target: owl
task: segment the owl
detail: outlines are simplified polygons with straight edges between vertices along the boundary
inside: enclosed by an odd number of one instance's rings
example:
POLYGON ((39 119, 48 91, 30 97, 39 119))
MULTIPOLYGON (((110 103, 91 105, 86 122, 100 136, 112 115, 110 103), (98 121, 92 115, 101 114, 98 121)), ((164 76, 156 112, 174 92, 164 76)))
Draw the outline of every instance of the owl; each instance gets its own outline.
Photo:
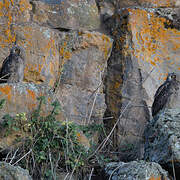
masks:
POLYGON ((157 90, 154 97, 154 101, 152 107, 152 116, 154 117, 158 112, 166 107, 170 101, 173 96, 174 95, 175 95, 179 88, 179 83, 176 78, 176 74, 174 73, 169 73, 166 79, 166 80, 157 90))
POLYGON ((22 82, 24 77, 24 69, 25 65, 24 52, 22 48, 16 45, 17 46, 12 47, 11 51, 10 49, 10 54, 3 62, 2 67, 0 71, 0 83, 13 83, 22 82))

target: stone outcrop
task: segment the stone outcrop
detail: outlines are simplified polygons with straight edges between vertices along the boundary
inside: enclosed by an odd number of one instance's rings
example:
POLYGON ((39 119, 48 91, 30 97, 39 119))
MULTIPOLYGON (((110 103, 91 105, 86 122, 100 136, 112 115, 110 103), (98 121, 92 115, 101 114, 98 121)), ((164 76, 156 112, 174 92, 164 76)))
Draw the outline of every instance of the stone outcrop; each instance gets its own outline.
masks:
POLYGON ((32 178, 30 176, 28 171, 23 169, 18 166, 13 166, 9 164, 4 162, 0 162, 0 179, 3 180, 32 180, 32 178))
MULTIPOLYGON (((26 62, 24 74, 24 82, 16 84, 0 84, 0 98, 6 100, 5 105, 0 113, 0 118, 5 114, 16 115, 16 113, 22 113, 30 114, 37 106, 37 98, 43 95, 46 96, 47 104, 43 108, 44 114, 47 114, 52 108, 51 104, 55 99, 59 99, 62 109, 61 114, 56 118, 61 121, 68 120, 81 124, 92 123, 92 122, 101 123, 106 107, 102 79, 112 47, 112 39, 105 35, 97 32, 87 31, 99 28, 100 21, 96 4, 94 0, 88 1, 76 1, 72 0, 68 1, 48 1, 6 0, 0 3, 0 16, 2 17, 0 21, 0 62, 2 63, 5 58, 9 55, 9 49, 16 43, 24 49, 26 62)), ((1 141, 1 149, 11 145, 14 139, 8 141, 5 140, 1 141)))
POLYGON ((170 180, 170 178, 168 176, 168 172, 162 169, 160 165, 156 163, 152 162, 138 161, 133 161, 128 163, 121 162, 115 163, 108 163, 105 168, 105 174, 110 178, 108 179, 119 180, 123 180, 127 179, 134 180, 143 180, 147 179, 150 180, 159 179, 163 179, 170 180))
POLYGON ((179 75, 180 73, 179 69, 180 65, 179 56, 180 55, 179 48, 179 39, 180 34, 178 22, 180 18, 179 13, 179 8, 175 6, 175 0, 168 4, 167 1, 163 4, 164 1, 146 1, 147 3, 144 8, 140 1, 138 1, 139 7, 129 7, 116 9, 115 14, 112 16, 105 19, 107 33, 110 33, 114 40, 114 44, 111 56, 108 62, 107 74, 105 82, 106 101, 107 109, 106 115, 114 117, 114 123, 109 121, 105 122, 107 127, 112 127, 119 120, 116 130, 114 133, 114 141, 116 146, 123 147, 129 144, 134 144, 140 151, 140 157, 142 157, 143 135, 144 129, 146 124, 149 120, 151 115, 151 110, 150 108, 152 104, 156 90, 164 81, 168 72, 174 72, 179 75), (149 6, 147 2, 151 2, 149 6), (162 5, 165 8, 161 8, 162 5))
POLYGON ((61 40, 60 51, 61 60, 63 65, 63 69, 61 75, 59 86, 60 86, 57 96, 61 103, 69 120, 70 119, 75 119, 78 121, 90 121, 90 115, 96 122, 103 117, 106 107, 104 99, 102 77, 103 77, 103 73, 106 67, 106 61, 110 54, 112 44, 112 40, 106 36, 102 34, 94 32, 89 32, 85 31, 85 32, 66 33, 66 34, 63 40, 61 40))
POLYGON ((173 170, 173 165, 175 169, 177 174, 179 174, 180 170, 180 130, 179 132, 180 124, 180 110, 178 109, 167 109, 163 112, 160 112, 148 125, 145 131, 146 144, 145 147, 145 160, 152 161, 156 162, 167 168, 168 170, 172 172, 173 170))
POLYGON ((71 0, 61 1, 51 0, 53 1, 47 0, 41 0, 37 1, 31 1, 31 3, 33 8, 32 17, 33 21, 34 21, 42 25, 50 26, 53 28, 65 29, 66 30, 71 29, 75 30, 82 29, 88 30, 99 29, 100 23, 100 18, 98 12, 98 8, 97 8, 95 0, 71 0))

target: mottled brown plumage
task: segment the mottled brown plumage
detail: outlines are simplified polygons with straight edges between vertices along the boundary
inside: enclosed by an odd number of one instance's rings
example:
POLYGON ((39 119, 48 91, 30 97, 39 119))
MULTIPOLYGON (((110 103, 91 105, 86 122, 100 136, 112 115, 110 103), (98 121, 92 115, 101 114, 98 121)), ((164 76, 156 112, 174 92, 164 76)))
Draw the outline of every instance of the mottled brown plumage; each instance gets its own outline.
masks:
POLYGON ((0 83, 14 83, 21 82, 23 80, 24 76, 24 71, 25 61, 23 53, 23 49, 20 47, 16 45, 11 49, 10 54, 3 62, 2 67, 0 73, 0 83))
POLYGON ((152 107, 152 115, 153 117, 161 110, 166 107, 166 106, 170 100, 171 96, 175 94, 175 93, 179 88, 179 84, 177 80, 176 79, 176 74, 174 73, 169 73, 165 82, 160 86, 156 92, 154 97, 154 101, 152 107))

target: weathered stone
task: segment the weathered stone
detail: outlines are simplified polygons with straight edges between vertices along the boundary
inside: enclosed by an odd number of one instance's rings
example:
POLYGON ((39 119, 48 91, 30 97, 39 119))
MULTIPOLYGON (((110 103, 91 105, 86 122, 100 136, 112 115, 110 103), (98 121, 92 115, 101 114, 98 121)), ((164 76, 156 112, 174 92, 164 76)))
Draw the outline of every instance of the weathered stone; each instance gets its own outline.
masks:
MULTIPOLYGON (((137 145, 139 149, 142 158, 143 133, 145 125, 149 118, 148 106, 151 106, 154 99, 154 95, 157 89, 166 77, 168 72, 174 72, 179 75, 180 61, 178 60, 180 55, 179 46, 179 41, 180 33, 178 27, 173 25, 174 20, 177 20, 179 16, 176 10, 171 9, 172 14, 176 13, 177 17, 172 16, 173 20, 168 18, 166 14, 167 9, 139 8, 129 8, 125 9, 119 9, 118 13, 111 17, 113 18, 108 18, 106 22, 107 27, 114 39, 114 44, 111 57, 108 62, 107 74, 105 83, 106 85, 106 93, 107 115, 115 118, 114 122, 116 122, 120 116, 118 127, 114 132, 115 134, 114 145, 119 146, 129 144, 137 145), (160 14, 159 12, 165 12, 160 14)), ((107 123, 107 127, 114 126, 107 123)), ((137 154, 133 156, 136 158, 137 154)))
POLYGON ((147 179, 151 180, 156 179, 163 179, 170 180, 170 178, 168 176, 168 172, 162 169, 160 165, 156 163, 152 162, 138 161, 131 161, 133 162, 126 163, 122 162, 114 163, 108 163, 105 168, 105 170, 106 176, 110 177, 112 177, 108 179, 117 180, 143 180, 147 179))
POLYGON ((177 60, 180 54, 179 47, 179 43, 180 31, 174 25, 173 27, 172 19, 175 20, 175 13, 179 19, 180 18, 176 11, 172 9, 149 9, 145 10, 141 9, 131 9, 130 12, 131 15, 129 20, 132 33, 133 46, 134 50, 133 52, 138 61, 139 66, 142 70, 143 79, 146 79, 143 84, 143 88, 144 87, 148 95, 148 105, 152 104, 154 95, 156 90, 166 77, 168 72, 174 72, 180 74, 179 70, 180 66, 180 61, 177 60), (165 12, 169 11, 174 15, 170 18, 170 12, 169 16, 164 14, 164 18, 160 12, 165 12), (148 76, 149 72, 151 74, 148 76))
POLYGON ((113 5, 116 9, 121 8, 134 7, 134 6, 150 8, 154 7, 153 8, 176 7, 180 6, 180 1, 178 0, 97 0, 98 6, 99 4, 100 9, 104 9, 104 5, 105 7, 108 3, 109 6, 113 5))
MULTIPOLYGON (((20 46, 24 48, 25 52, 25 58, 26 60, 24 76, 24 81, 29 82, 33 82, 37 84, 44 84, 48 85, 52 87, 54 84, 57 78, 59 71, 59 54, 58 37, 59 39, 58 33, 50 29, 45 27, 41 27, 36 24, 32 23, 28 23, 30 24, 18 25, 13 25, 12 28, 16 38, 16 43, 20 46)), ((1 56, 1 63, 9 54, 7 48, 1 48, 0 50, 3 54, 3 56, 1 56)), ((8 46, 12 46, 11 44, 8 46)))
POLYGON ((180 172, 180 130, 179 132, 180 124, 180 109, 167 109, 160 113, 147 125, 147 127, 145 130, 146 143, 145 150, 145 159, 147 160, 156 162, 166 167, 167 168, 168 167, 172 172, 172 164, 174 164, 174 166, 177 171, 177 173, 180 172))
POLYGON ((74 0, 58 1, 54 1, 43 0, 39 1, 32 1, 33 8, 32 15, 33 21, 37 22, 37 23, 45 25, 49 25, 54 28, 71 29, 85 29, 87 30, 98 29, 100 24, 100 20, 97 7, 96 6, 95 0, 74 0))
POLYGON ((21 168, 22 167, 17 166, 13 166, 9 164, 4 162, 0 162, 0 179, 3 180, 32 180, 32 178, 30 176, 28 171, 21 168))
POLYGON ((156 7, 154 8, 159 7, 173 7, 178 6, 179 2, 179 0, 138 0, 139 4, 140 4, 145 7, 156 7))
POLYGON ((47 105, 43 107, 45 111, 43 112, 47 112, 50 110, 48 102, 49 103, 51 103, 52 92, 50 92, 48 87, 47 86, 32 84, 34 83, 8 83, 10 84, 5 83, 0 85, 0 99, 4 99, 7 101, 6 102, 3 108, 4 111, 1 111, 0 113, 0 117, 4 116, 5 114, 16 115, 16 113, 23 113, 21 112, 29 113, 37 107, 38 103, 37 98, 41 96, 46 96, 47 98, 47 105))
POLYGON ((3 0, 5 1, 0 1, 0 33, 0 46, 3 47, 3 48, 13 44, 16 40, 16 37, 14 33, 13 34, 12 24, 20 24, 31 21, 30 20, 30 12, 32 8, 28 0, 3 0))
POLYGON ((75 119, 74 120, 80 123, 89 123, 91 118, 98 122, 98 119, 102 119, 106 107, 105 105, 102 80, 103 73, 105 68, 107 64, 107 60, 110 54, 112 45, 112 40, 108 37, 102 34, 93 32, 76 32, 72 33, 66 33, 63 40, 60 43, 60 53, 62 69, 60 76, 59 89, 57 95, 58 98, 61 103, 65 113, 69 120, 75 119))

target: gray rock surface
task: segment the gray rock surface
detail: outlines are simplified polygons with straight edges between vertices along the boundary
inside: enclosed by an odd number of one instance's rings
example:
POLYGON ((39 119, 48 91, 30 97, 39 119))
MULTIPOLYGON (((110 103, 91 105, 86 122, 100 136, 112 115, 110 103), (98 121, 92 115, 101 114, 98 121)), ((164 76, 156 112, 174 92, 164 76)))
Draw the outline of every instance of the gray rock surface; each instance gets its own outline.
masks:
POLYGON ((145 149, 145 160, 156 162, 167 167, 172 168, 172 160, 174 163, 175 168, 179 170, 180 172, 180 109, 165 109, 165 110, 159 113, 148 125, 145 131, 146 144, 145 149))
POLYGON ((98 12, 98 8, 97 8, 95 0, 69 0, 63 1, 59 0, 55 1, 41 0, 39 1, 33 1, 31 2, 33 9, 32 15, 33 21, 34 21, 42 25, 50 26, 50 27, 54 28, 58 28, 61 30, 76 29, 82 29, 89 30, 98 29, 100 24, 100 18, 98 12))
POLYGON ((9 164, 4 162, 0 162, 0 180, 32 180, 32 179, 29 174, 28 170, 26 170, 18 166, 13 166, 9 164))
POLYGON ((154 179, 163 179, 170 180, 170 178, 168 176, 168 172, 162 169, 160 165, 156 163, 152 162, 138 161, 134 161, 127 163, 121 162, 115 163, 108 163, 105 168, 105 172, 106 174, 109 178, 109 180, 137 180, 154 179))
MULTIPOLYGON (((150 0, 146 3, 146 8, 141 7, 121 8, 117 9, 115 14, 112 16, 107 18, 104 23, 108 26, 106 31, 110 33, 114 40, 114 46, 108 63, 107 74, 105 84, 105 89, 107 109, 107 116, 114 116, 114 122, 119 121, 117 127, 114 132, 113 141, 115 146, 120 147, 119 150, 127 144, 132 144, 138 148, 139 148, 140 154, 139 158, 141 158, 141 152, 143 144, 142 139, 145 126, 150 119, 151 111, 151 107, 154 99, 154 95, 159 86, 163 83, 169 72, 175 72, 179 77, 180 73, 179 69, 180 65, 179 57, 180 53, 179 48, 179 42, 176 37, 179 37, 178 23, 179 19, 179 13, 178 8, 154 8, 154 7, 159 7, 162 1, 156 3, 154 0, 152 3, 150 0), (117 118, 121 115, 120 119, 117 118), (151 4, 148 6, 148 2, 151 4), (151 6, 154 3, 155 5, 151 6)), ((106 121, 106 127, 113 127, 112 122, 106 121)), ((133 159, 137 159, 135 155, 133 159)))

